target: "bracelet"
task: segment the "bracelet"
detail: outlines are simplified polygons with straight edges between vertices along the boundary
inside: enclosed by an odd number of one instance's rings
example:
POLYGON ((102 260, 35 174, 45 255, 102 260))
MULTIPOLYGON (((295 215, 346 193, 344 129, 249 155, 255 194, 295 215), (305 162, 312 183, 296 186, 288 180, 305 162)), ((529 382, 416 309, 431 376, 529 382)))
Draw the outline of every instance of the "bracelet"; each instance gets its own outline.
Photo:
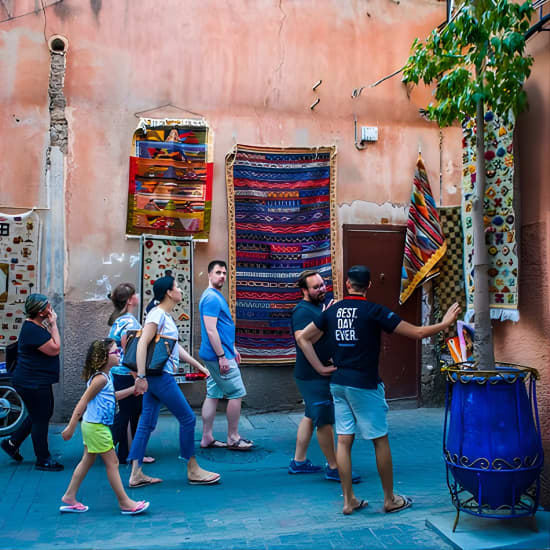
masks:
POLYGON ((225 352, 220 355, 217 355, 217 357, 218 359, 224 357, 225 357, 225 352))

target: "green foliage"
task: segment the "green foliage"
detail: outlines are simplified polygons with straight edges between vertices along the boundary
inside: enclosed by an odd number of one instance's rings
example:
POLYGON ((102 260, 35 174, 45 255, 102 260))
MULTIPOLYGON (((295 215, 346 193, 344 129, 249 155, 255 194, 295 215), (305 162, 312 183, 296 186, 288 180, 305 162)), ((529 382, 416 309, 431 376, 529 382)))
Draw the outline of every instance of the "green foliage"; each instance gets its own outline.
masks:
POLYGON ((418 84, 421 80, 426 84, 437 82, 434 101, 425 109, 429 118, 438 122, 440 126, 449 126, 456 120, 462 120, 467 116, 475 117, 478 100, 499 115, 505 117, 511 111, 516 115, 526 107, 527 102, 523 84, 530 73, 533 57, 524 55, 525 44, 524 35, 529 28, 533 9, 529 1, 522 4, 511 3, 506 0, 475 0, 471 3, 463 4, 454 18, 441 30, 435 29, 423 43, 416 38, 412 46, 411 53, 403 72, 403 82, 418 84))

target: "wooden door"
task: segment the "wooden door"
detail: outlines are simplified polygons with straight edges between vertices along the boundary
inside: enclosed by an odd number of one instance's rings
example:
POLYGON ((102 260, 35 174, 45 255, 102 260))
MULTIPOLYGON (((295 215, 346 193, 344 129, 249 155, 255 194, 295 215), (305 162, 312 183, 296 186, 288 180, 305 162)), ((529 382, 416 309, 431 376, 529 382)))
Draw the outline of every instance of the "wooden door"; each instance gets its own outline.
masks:
MULTIPOLYGON (((353 265, 362 264, 367 266, 371 272, 372 285, 368 292, 367 299, 386 306, 396 313, 404 320, 414 324, 420 324, 421 316, 421 290, 416 290, 402 306, 399 305, 400 279, 405 239, 406 226, 374 225, 357 225, 343 224, 343 243, 344 283, 347 270, 353 265)), ((380 375, 386 386, 386 397, 391 398, 418 398, 420 385, 420 362, 421 342, 393 334, 389 335, 382 331, 382 336, 379 369, 380 375)))

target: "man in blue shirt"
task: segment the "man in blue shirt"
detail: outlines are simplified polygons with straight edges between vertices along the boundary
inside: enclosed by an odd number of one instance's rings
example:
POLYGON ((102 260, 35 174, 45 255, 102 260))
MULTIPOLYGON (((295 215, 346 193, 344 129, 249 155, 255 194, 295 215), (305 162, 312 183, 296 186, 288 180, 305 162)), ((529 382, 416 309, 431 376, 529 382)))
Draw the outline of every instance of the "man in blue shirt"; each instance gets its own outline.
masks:
POLYGON ((198 353, 210 372, 207 382, 207 395, 202 407, 203 432, 201 442, 201 448, 222 448, 239 451, 251 451, 254 442, 241 437, 238 430, 242 399, 246 394, 239 367, 240 355, 235 346, 235 326, 226 300, 221 292, 227 275, 227 266, 224 261, 214 260, 208 266, 209 287, 202 294, 199 305, 201 328, 201 345, 198 353), (218 400, 224 397, 228 399, 226 413, 228 426, 227 443, 215 439, 212 432, 218 400))
POLYGON ((309 363, 317 370, 323 367, 313 345, 321 337, 326 334, 332 345, 332 359, 337 370, 332 374, 331 389, 334 398, 336 422, 336 431, 338 435, 337 460, 344 497, 343 513, 348 515, 367 506, 367 501, 358 499, 353 492, 351 475, 351 449, 357 430, 364 439, 371 439, 374 445, 377 467, 384 493, 384 511, 388 513, 401 511, 411 506, 412 499, 393 493, 393 471, 386 416, 388 408, 385 398, 384 387, 378 373, 381 331, 392 332, 414 339, 420 339, 431 336, 448 327, 456 321, 460 308, 456 303, 451 306, 440 323, 424 327, 413 325, 402 320, 386 307, 367 301, 366 297, 370 282, 370 272, 367 267, 358 264, 348 271, 346 285, 349 296, 329 308, 303 330, 297 340, 309 363))

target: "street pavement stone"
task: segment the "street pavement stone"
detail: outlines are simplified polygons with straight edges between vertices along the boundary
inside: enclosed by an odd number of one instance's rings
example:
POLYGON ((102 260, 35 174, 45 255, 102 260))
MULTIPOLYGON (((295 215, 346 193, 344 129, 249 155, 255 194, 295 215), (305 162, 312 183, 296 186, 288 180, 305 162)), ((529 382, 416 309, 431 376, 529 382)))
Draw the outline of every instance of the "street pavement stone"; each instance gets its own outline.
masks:
MULTIPOLYGON (((78 496, 91 510, 82 514, 59 514, 60 499, 82 454, 82 444, 79 430, 70 442, 64 442, 60 435, 63 425, 51 425, 50 444, 53 455, 65 465, 64 472, 40 472, 35 470, 31 442, 26 441, 21 450, 25 460, 20 464, 13 463, 3 452, 0 458, 0 549, 141 549, 224 549, 307 550, 366 548, 371 549, 450 549, 450 545, 426 525, 426 520, 440 513, 453 511, 445 480, 445 472, 441 448, 443 409, 404 409, 389 412, 390 439, 394 460, 395 491, 413 497, 414 507, 399 514, 383 514, 383 499, 371 441, 356 440, 353 450, 353 467, 364 480, 354 488, 358 497, 368 499, 369 507, 350 516, 343 516, 340 484, 323 480, 323 474, 289 475, 286 469, 293 454, 297 427, 302 413, 242 414, 241 436, 255 440, 256 448, 252 453, 199 448, 201 428, 199 417, 196 432, 197 457, 202 467, 222 473, 222 483, 211 486, 191 486, 186 483, 185 463, 177 459, 178 424, 172 416, 162 416, 148 446, 148 453, 156 458, 156 463, 144 467, 146 473, 163 478, 162 484, 127 491, 133 499, 151 501, 151 508, 141 516, 122 516, 106 477, 104 466, 99 458, 84 481, 78 496)), ((316 464, 324 465, 324 459, 314 436, 308 457, 316 464)), ((213 431, 218 439, 223 439, 226 432, 225 416, 218 415, 213 431)), ((122 464, 120 470, 124 485, 128 482, 130 467, 122 464)))

